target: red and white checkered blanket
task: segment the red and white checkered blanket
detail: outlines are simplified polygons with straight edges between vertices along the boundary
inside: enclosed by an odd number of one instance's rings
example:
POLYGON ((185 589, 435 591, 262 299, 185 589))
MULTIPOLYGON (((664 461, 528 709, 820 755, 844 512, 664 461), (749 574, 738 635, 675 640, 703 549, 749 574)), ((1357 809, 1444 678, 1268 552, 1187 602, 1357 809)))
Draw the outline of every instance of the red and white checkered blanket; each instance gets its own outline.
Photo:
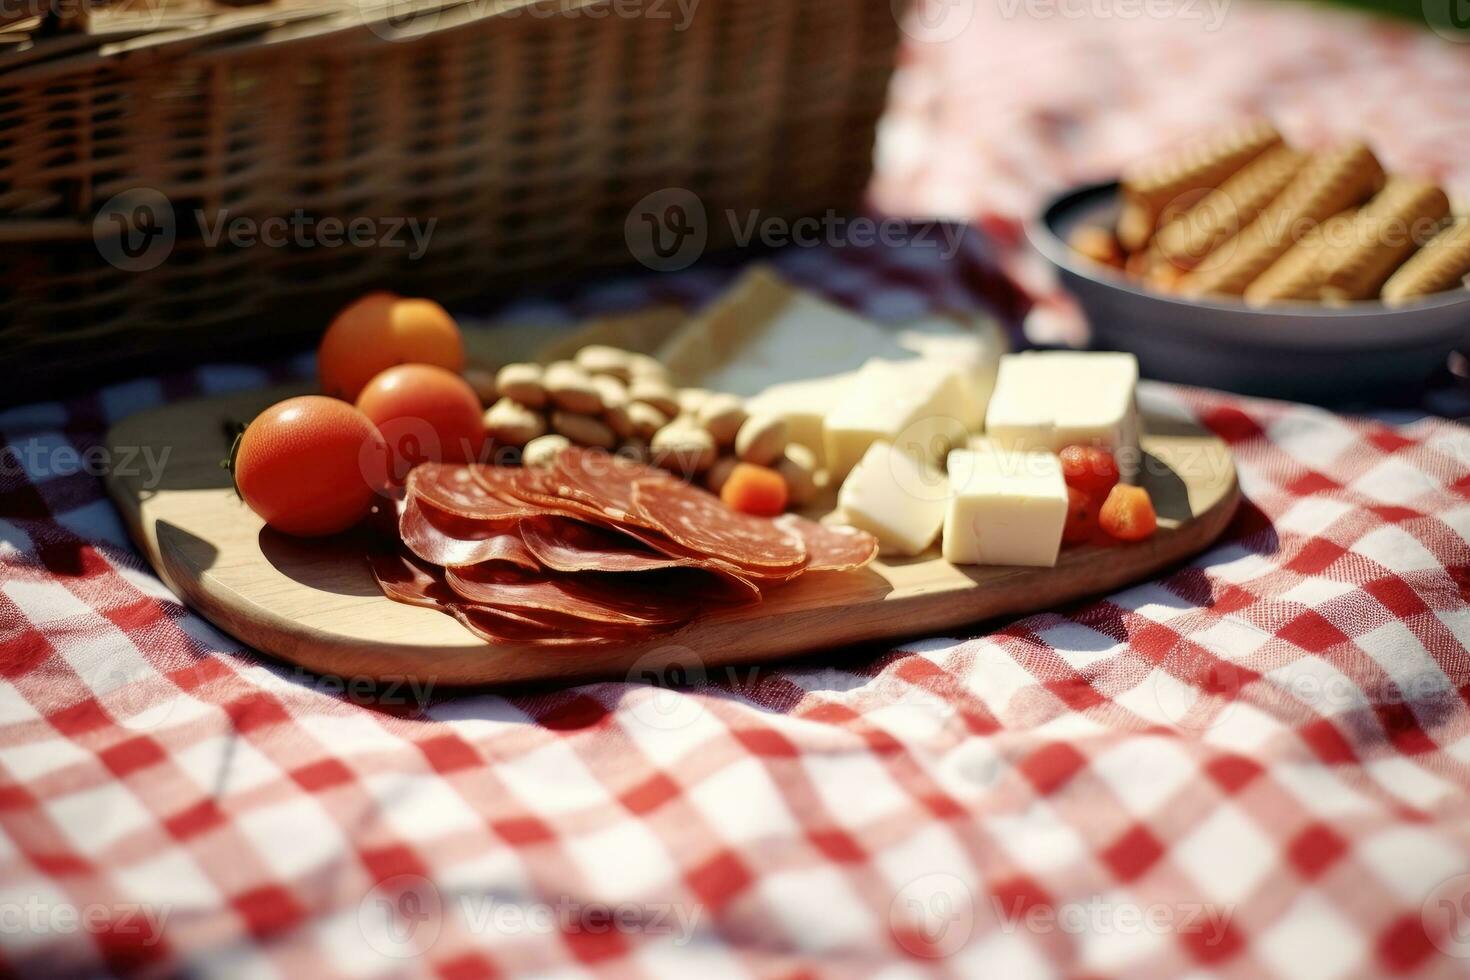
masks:
MULTIPOLYGON (((371 692, 351 678, 319 678, 255 656, 181 606, 132 551, 97 479, 102 431, 115 418, 163 400, 241 388, 308 369, 299 362, 268 368, 222 367, 110 388, 85 399, 0 411, 0 969, 47 974, 197 970, 229 975, 478 975, 490 971, 673 977, 795 973, 983 976, 1235 974, 1323 977, 1462 973, 1470 955, 1470 432, 1445 420, 1388 425, 1292 406, 1150 384, 1143 396, 1157 409, 1193 415, 1233 444, 1247 502, 1220 544, 1173 573, 1109 597, 962 636, 920 639, 888 652, 854 649, 774 669, 715 671, 689 690, 626 682, 462 695, 401 685, 371 692)), ((1306 8, 1229 7, 1231 61, 1288 88, 1336 85, 1335 65, 1355 65, 1376 92, 1403 88, 1395 78, 1462 76, 1448 103, 1464 98, 1466 54, 1306 8)), ((1127 44, 1061 19, 1005 83, 945 93, 933 104, 972 127, 976 173, 1003 170, 983 107, 1035 100, 1074 65, 1098 65, 1085 101, 1056 111, 1119 123, 1117 66, 1222 79, 1180 27, 1181 49, 1154 23, 1127 44)), ((980 243, 972 237, 953 263, 921 249, 794 250, 777 258, 782 273, 873 315, 894 320, 939 307, 1008 306, 980 243)), ((731 275, 725 269, 615 282, 512 310, 518 317, 638 306, 652 295, 702 299, 731 275)), ((966 60, 947 48, 912 49, 902 85, 938 84, 966 60)), ((921 210, 944 185, 925 181, 900 198, 890 168, 877 186, 890 207, 921 210)), ((1059 126, 1057 139, 1093 161, 1094 137, 1059 126)), ((1354 91, 1331 94, 1336 119, 1365 105, 1354 91)), ((919 126, 902 99, 890 126, 919 126)))

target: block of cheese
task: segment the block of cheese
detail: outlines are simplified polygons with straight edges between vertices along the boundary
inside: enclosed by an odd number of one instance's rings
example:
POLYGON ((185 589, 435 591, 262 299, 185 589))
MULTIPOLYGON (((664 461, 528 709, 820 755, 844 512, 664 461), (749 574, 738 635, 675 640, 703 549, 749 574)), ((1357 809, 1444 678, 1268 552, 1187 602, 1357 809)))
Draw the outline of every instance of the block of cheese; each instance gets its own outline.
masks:
POLYGON ((1136 462, 1139 430, 1135 396, 1139 370, 1135 356, 1126 353, 1052 351, 1011 354, 1001 356, 996 385, 986 413, 985 434, 995 445, 1011 450, 1059 450, 1070 444, 1088 444, 1130 452, 1120 455, 1120 466, 1129 453, 1136 462))
POLYGON ((930 547, 943 524, 949 491, 947 478, 943 472, 912 454, 896 448, 886 441, 876 441, 869 445, 842 485, 838 497, 838 506, 845 522, 872 533, 877 538, 884 553, 911 556, 919 554, 930 547))
POLYGON ((958 367, 965 373, 966 425, 972 431, 979 432, 983 427, 986 410, 994 388, 1000 357, 1008 347, 1005 335, 998 323, 987 318, 972 325, 962 325, 946 317, 934 317, 905 324, 898 333, 898 344, 924 358, 941 361, 958 367))
POLYGON ((746 401, 747 413, 780 417, 786 421, 790 441, 798 443, 813 451, 820 465, 825 465, 824 420, 833 407, 842 401, 850 382, 856 377, 857 372, 846 372, 832 376, 780 383, 769 387, 760 394, 746 401))
POLYGON ((942 557, 954 564, 1018 565, 1052 567, 1057 561, 1069 503, 1058 457, 1049 452, 1019 452, 991 449, 957 449, 948 454, 947 467, 951 493, 944 515, 942 557))
POLYGON ((795 287, 765 266, 755 266, 727 291, 711 303, 668 340, 658 354, 679 384, 750 397, 774 385, 854 371, 871 357, 904 358, 912 355, 891 332, 860 316, 795 287))
POLYGON ((956 366, 922 358, 907 361, 869 360, 847 386, 843 397, 827 415, 824 426, 825 463, 833 479, 843 479, 872 444, 882 439, 930 464, 938 464, 952 447, 963 444, 968 432, 964 371, 956 366))

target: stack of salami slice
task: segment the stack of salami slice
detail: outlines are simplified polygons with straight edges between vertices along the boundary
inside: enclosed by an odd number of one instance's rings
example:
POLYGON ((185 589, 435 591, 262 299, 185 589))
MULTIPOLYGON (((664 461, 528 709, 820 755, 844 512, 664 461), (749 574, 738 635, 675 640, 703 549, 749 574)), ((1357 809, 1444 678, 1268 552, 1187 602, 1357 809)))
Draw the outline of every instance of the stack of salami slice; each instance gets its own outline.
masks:
POLYGON ((877 555, 878 543, 871 535, 846 527, 830 527, 789 513, 773 520, 733 512, 715 496, 659 470, 597 450, 572 447, 562 451, 550 467, 534 469, 477 465, 421 464, 410 473, 399 509, 400 549, 370 555, 371 567, 384 593, 394 600, 441 609, 490 642, 555 647, 610 645, 677 630, 706 608, 761 601, 764 590, 809 572, 840 572, 861 568, 877 555))

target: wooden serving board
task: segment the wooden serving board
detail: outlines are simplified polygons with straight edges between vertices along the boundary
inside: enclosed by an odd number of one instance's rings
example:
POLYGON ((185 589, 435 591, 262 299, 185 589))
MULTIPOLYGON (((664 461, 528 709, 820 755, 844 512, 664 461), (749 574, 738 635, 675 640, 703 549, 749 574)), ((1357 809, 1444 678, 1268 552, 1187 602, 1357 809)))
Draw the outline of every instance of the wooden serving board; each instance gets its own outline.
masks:
POLYGON ((114 473, 108 477, 109 490, 138 545, 168 586, 205 617, 254 648, 309 669, 338 676, 418 680, 446 685, 640 674, 677 664, 687 669, 762 662, 841 645, 937 634, 987 619, 1025 614, 1127 586, 1200 552, 1226 528, 1240 498, 1229 448, 1211 434, 1176 420, 1145 416, 1145 484, 1160 515, 1161 530, 1147 542, 1122 547, 1065 549, 1055 569, 950 565, 934 553, 915 559, 877 563, 857 573, 816 573, 771 591, 759 605, 705 614, 677 633, 616 649, 557 652, 487 645, 445 614, 384 599, 365 565, 361 538, 298 540, 269 530, 237 497, 221 461, 229 451, 228 424, 246 422, 267 405, 300 391, 275 389, 182 403, 132 416, 114 427, 107 438, 117 460, 138 448, 168 453, 159 485, 148 487, 146 474, 114 473))

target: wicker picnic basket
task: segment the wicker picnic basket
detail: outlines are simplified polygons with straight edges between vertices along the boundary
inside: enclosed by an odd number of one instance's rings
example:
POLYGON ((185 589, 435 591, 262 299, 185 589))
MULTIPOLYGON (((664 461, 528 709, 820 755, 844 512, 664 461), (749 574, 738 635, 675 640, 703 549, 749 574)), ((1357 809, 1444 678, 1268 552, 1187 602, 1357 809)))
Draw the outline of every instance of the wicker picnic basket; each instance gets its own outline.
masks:
MULTIPOLYGON (((624 224, 636 202, 670 187, 688 190, 715 216, 730 212, 787 217, 858 206, 870 169, 874 136, 897 46, 896 6, 884 0, 558 0, 558 6, 488 0, 288 0, 229 7, 204 0, 130 0, 129 5, 58 13, 0 28, 0 243, 8 254, 0 280, 0 338, 11 370, 0 401, 16 401, 66 382, 240 346, 300 347, 349 298, 379 285, 448 302, 632 261, 624 224), (315 222, 366 217, 385 243, 397 221, 401 246, 339 244, 275 235, 270 246, 220 233, 241 219, 258 227, 293 216, 315 222), (403 220, 434 221, 426 250, 416 257, 403 220)), ((730 245, 731 221, 708 221, 709 250, 730 245)))

